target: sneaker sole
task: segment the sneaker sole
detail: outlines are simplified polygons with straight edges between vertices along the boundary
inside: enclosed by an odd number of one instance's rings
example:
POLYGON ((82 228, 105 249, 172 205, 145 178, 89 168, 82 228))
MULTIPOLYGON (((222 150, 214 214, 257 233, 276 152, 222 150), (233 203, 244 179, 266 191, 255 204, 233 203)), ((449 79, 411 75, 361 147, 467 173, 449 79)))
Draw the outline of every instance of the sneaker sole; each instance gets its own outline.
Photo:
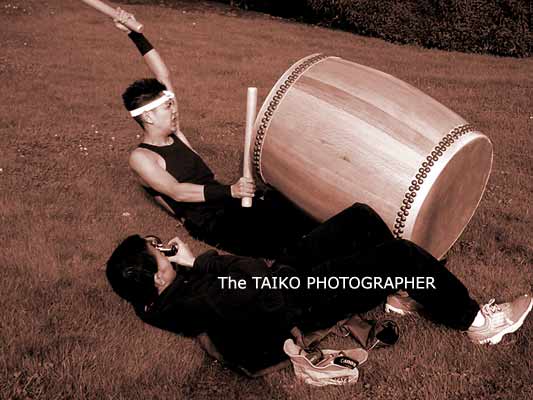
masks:
POLYGON ((408 311, 400 308, 395 307, 387 303, 386 303, 384 308, 386 313, 395 313, 404 316, 413 314, 413 312, 412 311, 408 311))
POLYGON ((530 299, 529 305, 527 309, 519 319, 519 320, 512 325, 505 329, 504 329, 497 334, 480 342, 482 344, 488 344, 493 345, 497 344, 502 340, 503 336, 509 333, 512 333, 519 329, 522 325, 533 306, 533 299, 530 299))

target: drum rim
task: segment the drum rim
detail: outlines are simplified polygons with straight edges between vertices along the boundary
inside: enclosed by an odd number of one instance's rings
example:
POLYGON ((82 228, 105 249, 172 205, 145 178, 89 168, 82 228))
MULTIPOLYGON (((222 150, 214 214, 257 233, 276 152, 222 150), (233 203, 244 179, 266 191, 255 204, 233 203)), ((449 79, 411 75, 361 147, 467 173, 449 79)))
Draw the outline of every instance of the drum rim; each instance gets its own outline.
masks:
POLYGON ((438 160, 442 160, 445 152, 464 135, 474 132, 474 127, 470 124, 466 124, 455 127, 443 137, 420 165, 418 171, 412 178, 411 183, 402 200, 402 205, 399 207, 395 221, 393 232, 394 236, 399 239, 402 238, 405 231, 404 229, 408 224, 407 220, 410 213, 409 210, 421 188, 431 171, 436 169, 438 160))
POLYGON ((299 60, 289 67, 273 86, 256 117, 253 130, 254 134, 251 158, 255 173, 261 179, 264 184, 269 184, 263 174, 261 164, 261 159, 264 141, 274 113, 283 99, 285 95, 289 90, 305 72, 315 65, 329 58, 338 58, 340 57, 326 55, 322 53, 315 53, 299 60))
POLYGON ((413 179, 403 200, 392 228, 395 238, 400 239, 405 237, 420 244, 415 234, 421 215, 421 210, 425 207, 428 197, 435 186, 434 184, 441 176, 460 153, 465 151, 465 146, 486 141, 490 148, 490 158, 488 162, 488 168, 484 170, 484 178, 478 181, 475 192, 477 197, 476 203, 470 203, 468 215, 458 226, 455 218, 453 222, 453 239, 447 241, 446 246, 431 246, 427 248, 436 258, 441 259, 458 239, 473 217, 483 197, 492 170, 493 158, 492 143, 489 138, 470 124, 465 124, 452 129, 435 147, 433 151, 425 158, 413 179), (419 176, 424 169, 425 176, 419 176), (460 227, 456 231, 455 227, 460 227))

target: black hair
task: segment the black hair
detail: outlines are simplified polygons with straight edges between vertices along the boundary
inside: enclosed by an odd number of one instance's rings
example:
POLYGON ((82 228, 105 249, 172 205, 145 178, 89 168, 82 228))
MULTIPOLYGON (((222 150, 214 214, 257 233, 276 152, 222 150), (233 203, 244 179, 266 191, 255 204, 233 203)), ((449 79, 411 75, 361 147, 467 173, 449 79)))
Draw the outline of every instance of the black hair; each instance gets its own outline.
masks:
POLYGON ((106 273, 107 278, 113 290, 121 297, 137 307, 151 304, 157 297, 158 293, 154 281, 154 276, 157 272, 157 262, 155 258, 148 250, 148 244, 140 235, 133 235, 128 237, 116 248, 107 262, 106 273))
MULTIPOLYGON (((122 95, 123 102, 126 109, 129 111, 136 109, 152 101, 160 96, 161 92, 167 89, 165 85, 153 78, 148 78, 146 79, 141 79, 134 82, 126 89, 122 95)), ((143 120, 141 116, 134 117, 134 118, 144 130, 143 120)))

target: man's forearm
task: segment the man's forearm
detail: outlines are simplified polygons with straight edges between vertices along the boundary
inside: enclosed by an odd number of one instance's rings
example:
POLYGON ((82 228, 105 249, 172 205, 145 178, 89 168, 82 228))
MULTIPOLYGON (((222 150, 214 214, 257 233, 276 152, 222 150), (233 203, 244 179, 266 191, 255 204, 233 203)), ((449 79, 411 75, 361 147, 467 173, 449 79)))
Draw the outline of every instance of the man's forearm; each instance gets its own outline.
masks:
POLYGON ((178 202, 205 202, 203 190, 203 185, 200 185, 188 183, 179 183, 175 185, 170 193, 168 193, 171 198, 178 202))
POLYGON ((143 57, 150 70, 151 70, 157 80, 158 80, 166 86, 168 90, 173 91, 173 87, 170 78, 170 74, 168 69, 162 58, 158 52, 143 34, 131 32, 128 35, 135 45, 143 57))
POLYGON ((227 185, 216 184, 200 185, 188 183, 179 183, 171 195, 174 200, 178 202, 215 202, 226 199, 232 198, 231 191, 231 187, 227 185))
POLYGON ((156 49, 153 49, 146 53, 143 57, 146 63, 158 81, 164 84, 169 91, 174 92, 170 76, 169 70, 156 49))

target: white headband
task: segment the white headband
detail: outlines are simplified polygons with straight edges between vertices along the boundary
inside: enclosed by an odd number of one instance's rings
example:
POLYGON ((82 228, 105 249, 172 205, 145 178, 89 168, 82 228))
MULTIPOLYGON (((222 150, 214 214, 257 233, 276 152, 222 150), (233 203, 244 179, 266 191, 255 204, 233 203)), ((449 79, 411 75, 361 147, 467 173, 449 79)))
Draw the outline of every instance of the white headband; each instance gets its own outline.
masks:
POLYGON ((130 116, 134 117, 138 116, 147 111, 149 111, 170 100, 175 98, 175 97, 174 93, 170 91, 164 90, 162 96, 157 99, 138 108, 130 111, 130 116))

